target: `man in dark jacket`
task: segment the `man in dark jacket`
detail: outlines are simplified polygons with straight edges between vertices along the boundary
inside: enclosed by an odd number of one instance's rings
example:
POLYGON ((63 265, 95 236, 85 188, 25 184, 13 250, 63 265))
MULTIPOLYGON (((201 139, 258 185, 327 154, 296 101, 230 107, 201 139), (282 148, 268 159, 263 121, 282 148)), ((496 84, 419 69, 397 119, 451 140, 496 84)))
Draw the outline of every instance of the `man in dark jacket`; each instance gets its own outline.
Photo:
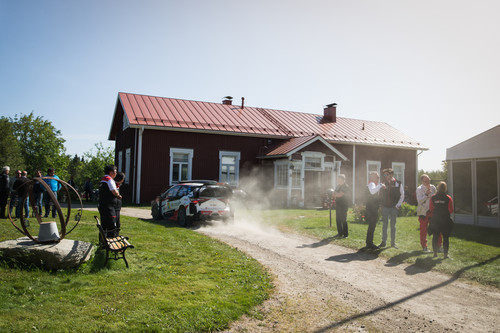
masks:
POLYGON ((10 180, 9 176, 10 168, 9 166, 5 166, 2 168, 2 172, 0 175, 0 218, 6 218, 5 211, 6 206, 10 190, 10 180))
POLYGON ((341 173, 337 178, 337 186, 333 192, 336 202, 336 222, 338 233, 337 237, 348 238, 347 212, 349 207, 349 196, 350 192, 349 187, 345 182, 346 177, 341 173))
POLYGON ((399 210, 404 199, 404 189, 402 183, 394 178, 394 172, 392 168, 388 168, 383 170, 384 181, 382 183, 386 187, 380 190, 382 210, 382 219, 383 223, 382 232, 382 241, 379 247, 385 247, 388 236, 388 223, 390 217, 391 237, 391 247, 398 248, 395 242, 396 236, 396 219, 398 211, 399 210))

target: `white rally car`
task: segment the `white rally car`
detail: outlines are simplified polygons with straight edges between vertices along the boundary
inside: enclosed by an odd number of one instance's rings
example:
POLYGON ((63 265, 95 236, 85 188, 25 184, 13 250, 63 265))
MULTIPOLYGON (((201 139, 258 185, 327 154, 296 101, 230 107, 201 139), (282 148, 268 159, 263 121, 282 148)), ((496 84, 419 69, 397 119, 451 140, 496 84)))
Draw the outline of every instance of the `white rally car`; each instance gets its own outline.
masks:
POLYGON ((229 220, 234 217, 234 213, 231 203, 233 195, 233 191, 229 185, 218 183, 214 181, 190 181, 177 184, 173 186, 156 198, 152 203, 152 213, 153 219, 157 219, 167 218, 175 220, 182 226, 187 226, 192 220, 206 220, 220 218, 224 220, 229 220))

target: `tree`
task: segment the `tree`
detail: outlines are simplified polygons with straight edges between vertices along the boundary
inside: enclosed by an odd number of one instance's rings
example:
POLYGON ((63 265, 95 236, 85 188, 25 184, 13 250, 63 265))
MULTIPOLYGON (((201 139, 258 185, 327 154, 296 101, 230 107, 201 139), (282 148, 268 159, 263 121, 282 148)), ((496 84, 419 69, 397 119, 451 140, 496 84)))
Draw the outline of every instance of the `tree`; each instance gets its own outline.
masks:
POLYGON ((419 178, 418 179, 420 180, 421 175, 426 174, 431 178, 432 183, 437 183, 440 181, 445 181, 446 183, 448 176, 448 167, 446 161, 442 161, 442 170, 438 170, 430 171, 419 170, 418 176, 419 178))
POLYGON ((114 148, 110 146, 104 147, 103 143, 99 141, 95 146, 96 151, 92 150, 83 154, 80 171, 79 175, 76 178, 77 184, 83 184, 87 178, 90 178, 93 184, 96 185, 103 175, 104 171, 104 167, 107 165, 114 164, 114 160, 115 154, 114 148))
POLYGON ((18 143, 16 137, 13 132, 13 126, 9 119, 1 116, 0 121, 0 168, 7 165, 11 167, 13 170, 25 168, 24 161, 20 151, 18 143))
POLYGON ((48 168, 53 167, 62 179, 66 175, 67 171, 68 158, 65 154, 66 149, 64 145, 65 141, 61 136, 61 132, 54 127, 50 121, 44 119, 40 116, 36 118, 32 112, 28 115, 22 115, 18 118, 17 114, 14 119, 9 119, 13 127, 13 133, 16 138, 19 145, 19 150, 24 160, 26 169, 30 175, 34 175, 36 170, 42 170, 44 173, 48 168))

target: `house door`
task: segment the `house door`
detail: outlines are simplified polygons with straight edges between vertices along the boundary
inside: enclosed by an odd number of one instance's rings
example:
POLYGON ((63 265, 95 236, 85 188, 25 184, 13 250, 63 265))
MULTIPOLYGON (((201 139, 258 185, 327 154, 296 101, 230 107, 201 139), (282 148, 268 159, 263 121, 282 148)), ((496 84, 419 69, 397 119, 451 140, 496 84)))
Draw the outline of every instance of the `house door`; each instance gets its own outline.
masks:
POLYGON ((325 194, 322 188, 321 180, 322 178, 322 172, 318 171, 305 171, 304 180, 304 201, 306 207, 320 207, 322 204, 323 195, 325 194))

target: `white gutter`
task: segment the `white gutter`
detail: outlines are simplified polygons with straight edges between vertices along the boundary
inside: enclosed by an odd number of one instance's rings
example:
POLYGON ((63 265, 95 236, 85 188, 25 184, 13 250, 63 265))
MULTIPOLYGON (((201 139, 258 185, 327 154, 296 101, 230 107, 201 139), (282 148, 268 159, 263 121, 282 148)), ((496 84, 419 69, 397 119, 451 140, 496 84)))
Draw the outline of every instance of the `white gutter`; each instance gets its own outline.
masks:
POLYGON ((141 196, 141 180, 142 160, 142 147, 143 137, 144 127, 139 128, 139 139, 137 149, 137 175, 136 198, 135 203, 138 204, 140 203, 141 196))

